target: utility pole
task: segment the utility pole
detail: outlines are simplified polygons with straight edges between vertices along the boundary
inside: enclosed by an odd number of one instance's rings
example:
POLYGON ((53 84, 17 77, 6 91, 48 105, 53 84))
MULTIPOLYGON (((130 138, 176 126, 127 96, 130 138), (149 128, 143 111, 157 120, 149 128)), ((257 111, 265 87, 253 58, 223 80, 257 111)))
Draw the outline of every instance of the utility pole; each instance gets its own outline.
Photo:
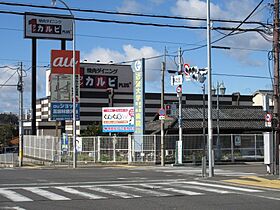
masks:
POLYGON ((23 70, 22 61, 20 64, 20 71, 18 84, 17 88, 19 92, 19 166, 20 168, 23 164, 23 70))
MULTIPOLYGON (((161 80, 161 109, 164 109, 164 82, 166 66, 166 49, 165 47, 164 58, 164 62, 162 62, 161 75, 162 75, 161 80)), ((161 166, 164 166, 165 164, 165 151, 164 134, 164 121, 162 118, 161 123, 161 166)), ((166 113, 166 110, 165 111, 166 113)))
POLYGON ((208 57, 207 61, 208 65, 208 152, 209 166, 208 164, 209 170, 209 175, 207 176, 211 177, 214 176, 214 172, 213 155, 212 149, 213 143, 213 136, 212 117, 212 96, 211 92, 212 88, 212 80, 211 57, 211 30, 210 11, 210 0, 207 0, 207 53, 208 57))
POLYGON ((274 71, 274 81, 273 90, 274 94, 273 96, 274 108, 273 113, 274 123, 276 134, 276 136, 274 144, 274 155, 276 162, 275 161, 276 174, 279 174, 279 148, 278 150, 279 145, 279 141, 280 137, 279 138, 280 133, 279 124, 279 112, 280 114, 279 107, 279 0, 274 0, 274 26, 273 39, 273 43, 274 71))
MULTIPOLYGON (((183 151, 182 144, 182 85, 178 85, 177 90, 177 96, 179 99, 179 111, 178 118, 179 136, 179 140, 177 143, 177 164, 182 164, 183 151)), ((181 48, 179 48, 178 53, 178 75, 182 75, 182 52, 181 48)))

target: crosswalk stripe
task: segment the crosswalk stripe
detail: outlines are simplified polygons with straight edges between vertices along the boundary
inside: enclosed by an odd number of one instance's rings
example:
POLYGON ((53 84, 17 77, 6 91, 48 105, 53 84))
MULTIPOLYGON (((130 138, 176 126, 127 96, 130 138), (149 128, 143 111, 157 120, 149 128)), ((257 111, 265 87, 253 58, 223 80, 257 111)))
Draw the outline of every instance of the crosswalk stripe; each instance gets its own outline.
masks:
POLYGON ((177 186, 183 188, 194 189, 210 192, 214 192, 220 194, 225 194, 232 193, 231 191, 221 190, 211 188, 196 186, 182 185, 183 184, 178 185, 180 184, 173 184, 171 185, 177 186))
POLYGON ((263 192, 260 190, 246 188, 243 188, 232 186, 219 185, 217 184, 204 183, 193 181, 189 181, 191 182, 187 182, 185 183, 196 185, 206 186, 220 188, 235 190, 239 191, 248 192, 263 192))
POLYGON ((61 195, 59 195, 55 193, 42 189, 41 189, 37 187, 25 187, 27 188, 23 188, 23 189, 39 195, 48 199, 53 200, 71 200, 71 199, 61 195))
POLYGON ((135 187, 124 185, 119 186, 120 188, 127 189, 137 192, 143 193, 148 195, 160 197, 167 196, 171 196, 171 195, 166 193, 154 191, 146 189, 135 187))
POLYGON ((55 187, 55 188, 63 191, 68 193, 77 195, 91 199, 103 199, 107 198, 107 197, 96 195, 90 193, 78 191, 78 190, 68 187, 55 187))
POLYGON ((131 194, 124 192, 117 191, 109 189, 97 187, 93 186, 95 187, 87 187, 87 189, 88 189, 99 192, 112 195, 115 196, 123 198, 133 198, 142 197, 140 196, 131 194))
POLYGON ((10 190, 6 189, 0 189, 0 194, 5 197, 12 201, 17 202, 33 201, 33 200, 20 194, 10 190))
POLYGON ((140 184, 145 187, 154 189, 158 189, 166 191, 169 191, 182 194, 189 195, 202 195, 205 193, 201 193, 190 191, 183 190, 167 187, 169 188, 167 188, 160 186, 155 186, 148 184, 140 184))

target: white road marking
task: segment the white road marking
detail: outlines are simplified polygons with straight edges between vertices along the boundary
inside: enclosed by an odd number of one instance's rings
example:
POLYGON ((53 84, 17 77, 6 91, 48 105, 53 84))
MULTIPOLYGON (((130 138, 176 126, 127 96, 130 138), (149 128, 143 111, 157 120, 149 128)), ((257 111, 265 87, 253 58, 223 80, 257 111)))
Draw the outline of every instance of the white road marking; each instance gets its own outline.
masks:
POLYGON ((6 189, 0 189, 0 194, 5 197, 14 202, 18 202, 33 201, 33 200, 20 194, 10 190, 6 189))
POLYGON ((55 188, 63 191, 68 193, 77 195, 91 199, 104 199, 108 197, 98 196, 100 195, 95 195, 90 193, 78 191, 78 190, 68 187, 55 187, 55 188))
POLYGON ((53 200, 71 200, 71 199, 61 195, 59 195, 55 193, 42 189, 35 187, 25 187, 27 188, 23 188, 23 189, 39 195, 48 199, 53 200))
POLYGON ((182 190, 168 187, 168 188, 163 187, 159 186, 156 186, 148 184, 141 184, 141 186, 142 186, 153 189, 158 189, 166 191, 169 191, 182 194, 189 195, 202 195, 205 193, 199 193, 191 191, 182 190))
POLYGON ((195 185, 208 186, 210 187, 221 188, 235 190, 246 192, 262 192, 264 191, 254 189, 244 188, 237 187, 233 186, 220 185, 216 184, 202 183, 203 182, 189 181, 191 182, 186 182, 186 183, 195 185))
MULTIPOLYGON (((120 182, 120 181, 98 181, 94 182, 57 182, 41 183, 37 183, 19 184, 0 184, 0 186, 4 186, 5 188, 14 189, 21 189, 18 187, 27 186, 28 184, 28 188, 30 186, 45 186, 64 185, 72 185, 70 186, 89 184, 93 184, 91 185, 97 184, 116 183, 120 183, 120 182), (10 186, 12 187, 9 187, 10 186)), ((158 180, 147 180, 147 182, 159 182, 157 181, 167 182, 186 181, 185 179, 166 179, 160 180, 156 179, 158 180)), ((125 180, 123 182, 122 180, 121 183, 140 183, 144 181, 138 180, 125 180)))
POLYGON ((181 185, 177 184, 171 184, 169 185, 177 186, 182 188, 195 189, 204 191, 213 192, 220 194, 224 194, 233 193, 232 191, 228 191, 215 189, 211 188, 196 186, 185 185, 179 184, 181 185))
POLYGON ((87 189, 88 189, 99 192, 112 195, 115 196, 123 198, 138 198, 143 196, 141 196, 135 195, 124 192, 117 191, 109 189, 98 187, 92 186, 94 187, 87 187, 87 189))
POLYGON ((120 185, 119 187, 124 189, 128 189, 133 191, 143 193, 149 195, 158 197, 165 196, 171 196, 171 195, 166 193, 160 192, 155 191, 141 188, 134 187, 125 185, 120 185))
POLYGON ((26 210, 26 209, 16 206, 14 207, 0 207, 1 209, 14 210, 26 210))

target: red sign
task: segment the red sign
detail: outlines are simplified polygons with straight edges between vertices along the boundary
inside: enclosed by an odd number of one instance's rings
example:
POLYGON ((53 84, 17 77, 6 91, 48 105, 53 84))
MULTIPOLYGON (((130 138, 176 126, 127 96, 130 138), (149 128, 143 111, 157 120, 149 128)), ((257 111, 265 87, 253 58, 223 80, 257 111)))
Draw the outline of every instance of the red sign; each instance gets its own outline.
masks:
MULTIPOLYGON (((73 51, 69 50, 51 50, 51 71, 52 73, 63 74, 73 74, 73 51)), ((76 74, 80 74, 80 52, 78 51, 75 52, 76 74)))
POLYGON ((181 86, 177 86, 176 91, 178 93, 182 93, 182 87, 181 86))
POLYGON ((267 122, 271 122, 272 120, 272 114, 268 113, 266 113, 265 118, 266 123, 267 122))

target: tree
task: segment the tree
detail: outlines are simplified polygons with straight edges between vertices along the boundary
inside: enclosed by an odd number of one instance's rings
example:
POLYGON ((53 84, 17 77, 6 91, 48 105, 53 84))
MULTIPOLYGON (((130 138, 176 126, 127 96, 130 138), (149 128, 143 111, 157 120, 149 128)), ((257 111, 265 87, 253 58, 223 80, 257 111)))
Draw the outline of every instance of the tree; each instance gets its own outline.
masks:
POLYGON ((97 136, 101 134, 102 134, 102 126, 98 123, 96 124, 88 125, 85 131, 84 129, 81 133, 82 136, 97 136))
POLYGON ((16 136, 18 136, 18 118, 15 114, 9 113, 10 114, 2 113, 0 115, 0 146, 3 147, 8 146, 10 141, 16 136))

